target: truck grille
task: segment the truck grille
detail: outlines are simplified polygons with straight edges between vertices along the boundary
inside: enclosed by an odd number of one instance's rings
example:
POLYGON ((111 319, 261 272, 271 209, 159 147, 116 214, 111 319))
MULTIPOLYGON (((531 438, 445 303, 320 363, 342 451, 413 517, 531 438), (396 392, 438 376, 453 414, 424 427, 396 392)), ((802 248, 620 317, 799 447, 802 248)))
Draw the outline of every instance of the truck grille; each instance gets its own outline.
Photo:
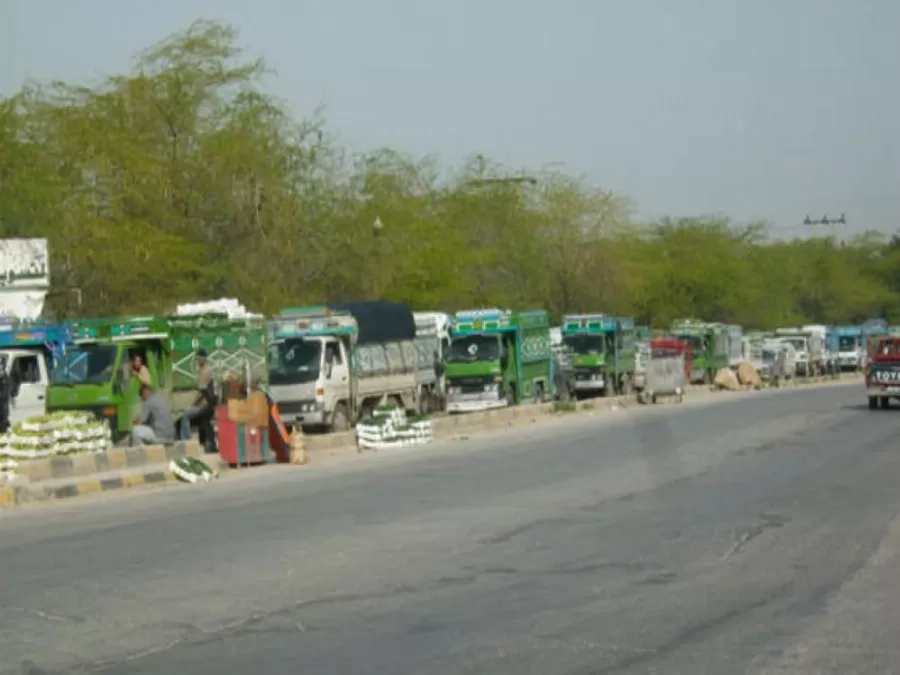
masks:
POLYGON ((472 393, 483 393, 485 385, 493 382, 493 377, 464 377, 462 378, 453 378, 447 385, 451 387, 456 387, 460 389, 461 393, 465 394, 472 393))
POLYGON ((289 413, 287 414, 308 412, 315 408, 315 401, 311 400, 299 401, 277 402, 277 406, 280 414, 289 413))

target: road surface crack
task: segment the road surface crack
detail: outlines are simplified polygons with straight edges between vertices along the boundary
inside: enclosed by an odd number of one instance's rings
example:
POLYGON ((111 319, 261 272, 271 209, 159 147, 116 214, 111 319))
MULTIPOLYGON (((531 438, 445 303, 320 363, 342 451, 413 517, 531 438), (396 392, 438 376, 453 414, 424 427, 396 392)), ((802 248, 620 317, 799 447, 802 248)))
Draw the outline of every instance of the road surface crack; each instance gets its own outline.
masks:
POLYGON ((764 533, 766 530, 779 528, 784 526, 790 519, 775 513, 765 513, 760 516, 763 521, 749 528, 742 533, 728 551, 720 557, 720 561, 724 562, 733 556, 745 547, 747 543, 764 533))

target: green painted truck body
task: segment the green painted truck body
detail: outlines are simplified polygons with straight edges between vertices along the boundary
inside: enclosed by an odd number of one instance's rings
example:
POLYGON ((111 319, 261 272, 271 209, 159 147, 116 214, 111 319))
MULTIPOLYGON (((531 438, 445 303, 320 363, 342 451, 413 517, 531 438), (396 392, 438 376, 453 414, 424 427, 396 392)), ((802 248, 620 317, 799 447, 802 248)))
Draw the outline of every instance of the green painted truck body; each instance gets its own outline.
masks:
POLYGON ((563 343, 568 347, 573 362, 576 393, 580 395, 605 395, 630 391, 635 373, 636 345, 636 329, 633 319, 601 314, 564 315, 562 325, 563 343))
POLYGON ((196 395, 196 350, 206 349, 217 383, 230 373, 257 386, 265 385, 268 377, 266 335, 262 319, 234 319, 221 315, 198 316, 146 317, 116 317, 82 320, 73 324, 72 332, 74 344, 57 363, 52 373, 48 394, 48 411, 75 410, 91 412, 109 422, 116 440, 128 433, 140 407, 139 382, 129 374, 129 361, 134 353, 142 354, 153 386, 169 398, 174 420, 191 405, 196 395))
POLYGON ((451 328, 451 343, 445 358, 445 373, 447 380, 447 411, 457 413, 493 409, 522 403, 549 399, 555 395, 551 368, 552 354, 550 345, 549 318, 547 312, 542 310, 522 311, 484 309, 459 312, 455 315, 451 328))
POLYGON ((694 383, 711 383, 719 369, 730 367, 729 344, 729 338, 725 324, 705 322, 695 319, 680 319, 673 322, 670 331, 671 337, 687 341, 693 349, 693 356, 690 381, 694 383))

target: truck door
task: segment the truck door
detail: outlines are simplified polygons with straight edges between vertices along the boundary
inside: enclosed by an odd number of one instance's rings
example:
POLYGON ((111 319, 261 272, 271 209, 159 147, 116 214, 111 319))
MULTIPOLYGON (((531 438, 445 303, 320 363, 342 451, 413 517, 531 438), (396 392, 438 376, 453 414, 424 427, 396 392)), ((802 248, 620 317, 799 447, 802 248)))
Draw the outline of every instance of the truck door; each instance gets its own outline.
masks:
POLYGON ((337 402, 347 397, 353 398, 349 389, 350 375, 350 360, 349 355, 345 350, 345 343, 340 340, 330 340, 325 344, 324 361, 325 388, 325 403, 327 411, 333 411, 337 402))
POLYGON ((146 350, 135 345, 120 348, 119 362, 117 360, 117 372, 121 382, 123 404, 119 411, 119 429, 130 429, 133 419, 140 414, 141 403, 140 396, 140 383, 137 377, 131 375, 131 366, 130 362, 133 354, 139 354, 143 357, 145 365, 147 363, 146 350))
POLYGON ((45 360, 41 354, 20 354, 14 355, 8 372, 13 382, 18 382, 18 394, 12 402, 10 408, 10 424, 16 424, 29 417, 39 416, 45 414, 46 404, 46 391, 48 383, 48 378, 45 360))
POLYGON ((154 344, 147 347, 144 354, 144 361, 150 374, 151 381, 155 388, 160 391, 166 391, 167 387, 167 381, 166 374, 162 366, 162 362, 159 344, 154 344))

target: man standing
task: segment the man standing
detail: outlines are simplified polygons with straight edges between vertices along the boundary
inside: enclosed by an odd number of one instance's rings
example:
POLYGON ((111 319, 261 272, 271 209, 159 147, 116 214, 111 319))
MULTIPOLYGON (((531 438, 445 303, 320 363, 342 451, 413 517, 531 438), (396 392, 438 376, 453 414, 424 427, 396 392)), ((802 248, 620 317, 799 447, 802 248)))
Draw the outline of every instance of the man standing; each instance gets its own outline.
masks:
POLYGON ((197 393, 192 406, 185 411, 181 418, 180 425, 180 434, 181 440, 189 440, 191 436, 191 423, 195 420, 199 423, 200 441, 208 452, 215 452, 215 440, 211 422, 216 402, 216 398, 214 386, 214 376, 212 368, 208 361, 208 352, 204 349, 199 349, 196 354, 197 372, 196 389, 197 393))
POLYGON ((140 388, 140 395, 142 402, 140 414, 133 422, 131 437, 131 445, 172 443, 175 439, 175 432, 168 401, 161 394, 154 392, 151 386, 141 383, 140 388))
POLYGON ((10 427, 10 408, 11 400, 17 392, 13 391, 14 387, 10 377, 7 371, 7 356, 0 356, 0 433, 6 433, 10 427))

